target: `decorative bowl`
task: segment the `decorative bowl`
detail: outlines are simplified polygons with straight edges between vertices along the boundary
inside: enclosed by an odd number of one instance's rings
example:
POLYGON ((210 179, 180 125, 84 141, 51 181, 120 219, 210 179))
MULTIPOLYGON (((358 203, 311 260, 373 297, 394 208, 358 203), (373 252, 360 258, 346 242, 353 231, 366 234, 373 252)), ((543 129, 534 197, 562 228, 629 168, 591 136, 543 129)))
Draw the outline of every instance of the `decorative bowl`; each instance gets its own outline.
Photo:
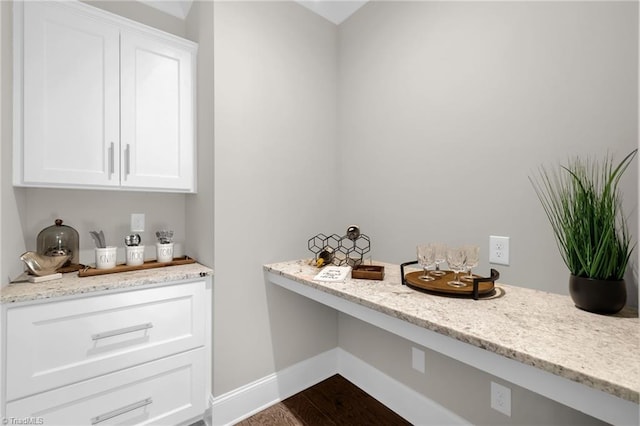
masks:
POLYGON ((20 258, 25 264, 30 273, 37 276, 44 276, 56 273, 56 270, 62 266, 65 262, 71 258, 71 255, 47 256, 29 251, 21 255, 20 258))

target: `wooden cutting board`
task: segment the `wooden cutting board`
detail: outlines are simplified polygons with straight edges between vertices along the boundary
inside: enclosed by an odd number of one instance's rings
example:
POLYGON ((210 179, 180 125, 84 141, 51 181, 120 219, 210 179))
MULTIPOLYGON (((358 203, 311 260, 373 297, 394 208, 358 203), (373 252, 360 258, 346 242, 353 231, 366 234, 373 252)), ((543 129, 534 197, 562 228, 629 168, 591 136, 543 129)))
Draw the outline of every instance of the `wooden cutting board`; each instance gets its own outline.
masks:
POLYGON ((145 261, 142 265, 132 266, 124 264, 117 264, 114 268, 106 269, 98 269, 92 266, 86 266, 85 268, 78 271, 78 277, 84 277, 109 274, 115 273, 132 271, 179 265, 195 263, 196 260, 187 256, 178 258, 174 258, 171 262, 158 262, 154 260, 145 261))

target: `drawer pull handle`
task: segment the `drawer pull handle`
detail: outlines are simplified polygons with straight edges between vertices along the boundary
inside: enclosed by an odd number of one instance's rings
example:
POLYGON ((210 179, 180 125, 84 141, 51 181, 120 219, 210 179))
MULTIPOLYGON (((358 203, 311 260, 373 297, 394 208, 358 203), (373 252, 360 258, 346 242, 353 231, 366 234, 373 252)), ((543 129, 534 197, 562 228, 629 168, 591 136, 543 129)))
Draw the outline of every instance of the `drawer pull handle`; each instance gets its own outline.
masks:
POLYGON ((109 412, 92 418, 91 420, 91 424, 94 425, 115 417, 145 406, 149 405, 153 402, 151 397, 146 399, 130 404, 126 406, 109 412))
POLYGON ((153 328, 153 323, 146 323, 138 325, 124 328, 95 334, 92 335, 92 340, 98 340, 119 335, 145 330, 153 328))

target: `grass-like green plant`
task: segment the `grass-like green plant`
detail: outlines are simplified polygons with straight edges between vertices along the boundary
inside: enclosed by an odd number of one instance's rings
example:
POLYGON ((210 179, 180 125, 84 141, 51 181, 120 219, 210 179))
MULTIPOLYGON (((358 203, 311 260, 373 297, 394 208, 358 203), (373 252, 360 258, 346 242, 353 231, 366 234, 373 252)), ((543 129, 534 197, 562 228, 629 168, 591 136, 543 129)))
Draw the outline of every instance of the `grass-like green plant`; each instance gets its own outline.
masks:
POLYGON ((618 187, 621 178, 637 153, 636 148, 615 166, 609 154, 602 162, 596 160, 576 158, 569 161, 568 165, 552 170, 541 166, 537 177, 529 178, 551 224, 557 244, 564 261, 572 275, 604 280, 622 280, 630 257, 635 247, 631 242, 626 218, 623 213, 621 196, 618 187))

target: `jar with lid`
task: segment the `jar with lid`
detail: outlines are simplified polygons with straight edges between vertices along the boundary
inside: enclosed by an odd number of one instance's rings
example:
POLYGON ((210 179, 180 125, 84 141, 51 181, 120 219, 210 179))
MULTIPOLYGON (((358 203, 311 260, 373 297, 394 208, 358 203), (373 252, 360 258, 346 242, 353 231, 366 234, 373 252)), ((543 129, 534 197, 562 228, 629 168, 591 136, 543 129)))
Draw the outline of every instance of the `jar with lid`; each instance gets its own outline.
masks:
POLYGON ((73 228, 63 224, 63 219, 56 219, 54 225, 45 228, 37 235, 37 253, 47 256, 71 255, 70 259, 62 266, 77 265, 79 262, 79 233, 73 228))

